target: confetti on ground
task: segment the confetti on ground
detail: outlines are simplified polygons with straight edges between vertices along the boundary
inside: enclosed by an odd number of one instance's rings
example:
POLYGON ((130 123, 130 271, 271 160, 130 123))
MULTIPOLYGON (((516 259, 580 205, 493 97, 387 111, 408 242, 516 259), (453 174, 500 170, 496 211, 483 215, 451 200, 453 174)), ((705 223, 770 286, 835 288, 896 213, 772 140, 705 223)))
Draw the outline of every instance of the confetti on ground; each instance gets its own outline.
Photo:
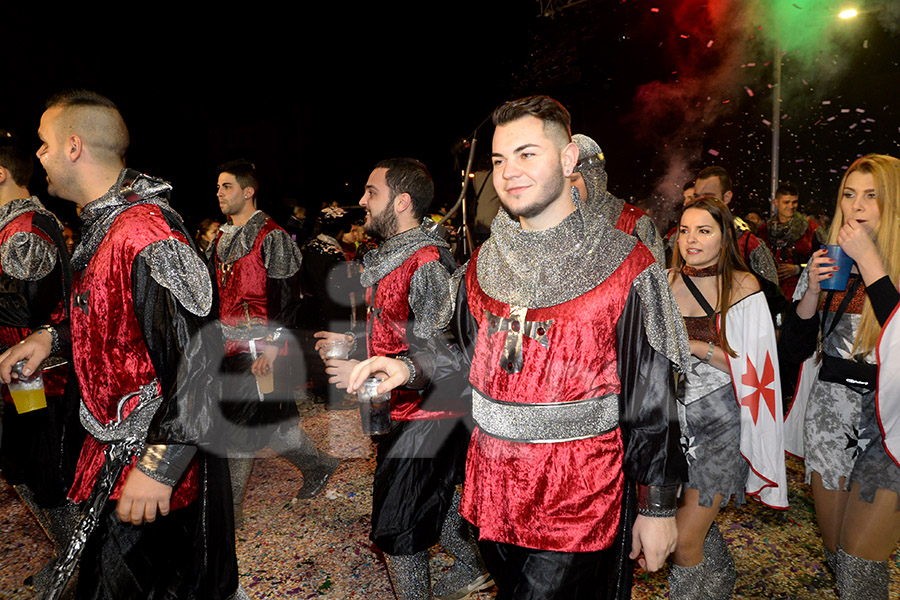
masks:
MULTIPOLYGON (((252 599, 318 598, 324 600, 393 600, 384 564, 368 540, 374 458, 370 439, 361 433, 357 411, 324 411, 319 404, 302 407, 303 426, 321 449, 344 459, 322 495, 280 509, 296 492, 303 479, 292 466, 266 449, 258 455, 245 500, 245 523, 236 530, 240 581, 252 599)), ((837 600, 833 577, 825 567, 808 487, 803 483, 803 462, 789 457, 787 464, 790 510, 775 511, 752 501, 739 510, 729 504, 716 519, 733 555, 738 573, 733 599, 782 598, 837 600)), ((36 593, 20 584, 23 578, 40 567, 51 555, 51 545, 8 484, 0 483, 0 600, 35 600, 36 593)), ((668 595, 667 568, 653 574, 636 569, 632 597, 636 600, 663 600, 668 595)), ((441 577, 452 566, 453 558, 441 550, 434 550, 431 563, 433 580, 441 577)), ((896 553, 891 558, 891 597, 900 598, 900 566, 896 553)), ((472 600, 495 599, 496 588, 470 596, 472 600)))

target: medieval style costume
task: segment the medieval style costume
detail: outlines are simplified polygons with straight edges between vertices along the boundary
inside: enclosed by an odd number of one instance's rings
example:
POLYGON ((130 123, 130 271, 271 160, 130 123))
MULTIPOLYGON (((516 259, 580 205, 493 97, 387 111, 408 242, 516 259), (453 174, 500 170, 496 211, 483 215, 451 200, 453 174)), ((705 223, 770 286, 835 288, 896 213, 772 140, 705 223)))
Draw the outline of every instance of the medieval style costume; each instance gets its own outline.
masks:
POLYGON ((58 337, 64 341, 70 332, 74 367, 82 393, 81 420, 88 432, 79 460, 69 499, 84 503, 85 513, 59 571, 71 571, 80 556, 78 598, 229 598, 238 584, 226 463, 199 448, 210 437, 216 392, 215 354, 209 351, 219 345, 207 323, 214 293, 205 266, 192 246, 179 216, 168 206, 169 184, 125 168, 107 194, 83 207, 83 238, 72 259, 74 276, 70 331, 60 328, 58 337), (172 488, 170 514, 136 527, 119 521, 114 505, 132 468, 172 488))
POLYGON ((472 414, 475 424, 467 459, 462 515, 478 529, 485 562, 500 587, 500 598, 514 597, 522 587, 545 598, 630 597, 630 530, 635 518, 635 492, 641 492, 640 511, 647 516, 674 516, 676 486, 687 478, 686 464, 680 446, 672 368, 685 369, 690 353, 684 327, 663 272, 645 246, 614 228, 575 199, 576 209, 557 226, 541 231, 525 230, 503 210, 493 222, 491 238, 478 250, 462 274, 457 299, 457 320, 461 339, 472 351, 469 379, 473 389, 472 414))
MULTIPOLYGON (((867 287, 855 272, 850 278, 846 291, 824 293, 820 300, 817 314, 808 320, 799 319, 794 308, 788 313, 782 335, 793 341, 783 349, 793 353, 792 360, 803 361, 794 401, 785 421, 785 448, 791 453, 805 458, 808 484, 814 471, 820 474, 823 486, 830 490, 840 490, 840 479, 844 478, 844 490, 849 490, 852 481, 860 484, 860 499, 871 503, 879 487, 900 493, 900 469, 888 453, 883 440, 892 438, 879 419, 876 398, 881 396, 877 351, 860 358, 851 355, 866 296, 883 328, 900 301, 900 295, 887 276, 867 287)), ((838 587, 841 597, 887 597, 889 576, 887 563, 867 560, 840 551, 835 555, 826 549, 826 557, 838 576, 838 587)), ((808 269, 803 271, 793 298, 798 301, 808 288, 808 269)))
MULTIPOLYGON (((78 452, 84 439, 84 431, 78 420, 77 384, 69 375, 69 367, 64 365, 47 371, 44 375, 44 387, 48 402, 45 408, 18 415, 8 391, 4 388, 3 434, 0 455, 4 477, 17 491, 53 542, 57 555, 63 553, 78 510, 65 499, 73 478, 78 452)), ((71 279, 71 269, 60 222, 34 197, 12 200, 0 208, 0 350, 16 344, 36 329, 57 325, 65 318, 71 279)), ((47 577, 40 576, 35 583, 39 588, 47 583, 47 577)))
MULTIPOLYGON (((679 413, 682 433, 682 443, 689 466, 689 479, 684 487, 698 490, 700 506, 712 507, 715 495, 721 494, 723 508, 734 497, 735 507, 745 504, 745 494, 756 496, 766 505, 781 509, 787 509, 787 494, 782 421, 783 414, 778 374, 775 333, 764 295, 757 291, 729 307, 727 333, 729 344, 737 354, 736 358, 727 354, 729 371, 725 372, 695 357, 686 373, 679 413)), ((734 562, 717 526, 714 522, 704 540, 703 562, 687 567, 671 565, 669 578, 671 598, 693 598, 705 595, 711 598, 730 598, 736 578, 734 562)), ((684 317, 689 337, 721 347, 719 327, 721 322, 714 314, 710 316, 684 317)), ((714 266, 706 269, 682 268, 690 277, 717 276, 714 266)))
POLYGON ((652 219, 640 209, 612 195, 607 189, 608 176, 605 170, 605 158, 598 144, 591 138, 577 133, 572 139, 579 149, 579 159, 576 171, 582 174, 588 195, 584 201, 588 208, 602 216, 617 229, 635 237, 649 249, 659 265, 665 267, 665 250, 663 241, 652 219))
POLYGON ((366 342, 369 356, 404 357, 425 353, 435 358, 428 363, 434 374, 427 390, 398 389, 391 393, 391 431, 376 439, 377 453, 373 491, 372 540, 387 556, 388 567, 397 597, 403 600, 431 599, 428 549, 439 542, 456 557, 455 569, 435 586, 434 595, 440 597, 480 578, 482 584, 488 579, 467 527, 458 516, 459 497, 454 488, 463 481, 465 454, 470 432, 463 418, 468 412, 465 379, 459 376, 462 356, 453 353, 443 335, 452 314, 452 302, 449 292, 450 270, 456 267, 447 244, 423 225, 395 235, 365 255, 361 283, 365 286, 368 309, 366 342))
MULTIPOLYGON (((798 212, 793 214, 790 220, 783 224, 774 216, 761 225, 756 235, 767 244, 771 251, 777 264, 788 264, 804 267, 814 251, 818 249, 819 245, 825 244, 825 231, 807 217, 798 212)), ((786 298, 791 298, 799 280, 799 270, 797 275, 784 278, 779 282, 786 298)))
POLYGON ((227 375, 227 394, 221 409, 230 427, 224 443, 228 449, 236 516, 240 520, 243 495, 252 470, 254 452, 268 445, 303 472, 304 482, 297 496, 309 499, 320 490, 337 467, 338 459, 320 453, 299 425, 299 413, 291 392, 302 379, 295 376, 290 360, 277 361, 274 367, 276 389, 267 395, 259 390, 250 366, 269 344, 278 344, 280 356, 300 356, 292 330, 296 325, 300 299, 299 287, 301 258, 298 248, 284 230, 263 212, 257 210, 243 226, 223 225, 217 238, 211 263, 218 288, 218 314, 225 342, 223 370, 227 375))

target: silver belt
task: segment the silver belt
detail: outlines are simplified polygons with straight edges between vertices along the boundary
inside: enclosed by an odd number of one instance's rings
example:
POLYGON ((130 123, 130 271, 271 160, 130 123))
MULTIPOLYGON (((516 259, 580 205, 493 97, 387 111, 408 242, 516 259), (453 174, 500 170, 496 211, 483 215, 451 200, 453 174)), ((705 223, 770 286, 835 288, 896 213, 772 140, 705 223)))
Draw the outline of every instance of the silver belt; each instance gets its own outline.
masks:
POLYGON ((237 341, 245 341, 265 339, 269 333, 268 327, 264 326, 248 328, 246 327, 232 327, 220 323, 224 340, 237 341))
POLYGON ((552 443, 578 440, 600 436, 617 428, 619 421, 619 403, 617 394, 609 394, 599 397, 567 402, 541 403, 514 403, 497 400, 486 396, 473 388, 472 416, 479 428, 490 436, 510 441, 529 443, 552 443))
POLYGON ((83 400, 80 405, 79 416, 82 424, 90 435, 102 443, 110 443, 133 439, 144 440, 151 422, 162 402, 162 396, 158 394, 158 383, 156 379, 140 387, 138 391, 127 394, 118 400, 117 407, 117 419, 107 424, 101 423, 88 409, 83 400), (127 416, 123 417, 123 413, 126 403, 135 397, 139 397, 138 404, 127 416))

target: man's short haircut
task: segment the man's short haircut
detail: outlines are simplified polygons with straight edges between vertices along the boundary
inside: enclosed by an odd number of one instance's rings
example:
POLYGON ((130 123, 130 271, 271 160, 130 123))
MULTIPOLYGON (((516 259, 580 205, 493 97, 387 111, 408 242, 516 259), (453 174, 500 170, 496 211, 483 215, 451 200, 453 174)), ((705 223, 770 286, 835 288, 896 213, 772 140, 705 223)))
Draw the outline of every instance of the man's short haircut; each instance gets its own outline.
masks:
POLYGON ((695 182, 703 179, 707 179, 715 177, 719 179, 721 190, 723 195, 732 190, 732 181, 727 171, 723 167, 715 166, 711 166, 703 169, 697 175, 695 182))
POLYGON ((525 117, 532 116, 542 120, 546 135, 557 142, 561 142, 560 148, 572 141, 570 112, 559 102, 547 96, 541 95, 535 95, 507 102, 497 107, 492 114, 492 121, 495 126, 504 125, 525 117))
POLYGON ((682 191, 685 192, 689 189, 691 189, 695 187, 695 180, 688 180, 683 186, 682 191))
POLYGON ((59 107, 63 109, 58 120, 58 135, 64 137, 72 133, 79 135, 94 154, 102 161, 116 160, 123 161, 130 142, 129 134, 118 107, 108 98, 95 92, 86 90, 68 90, 54 95, 46 102, 46 109, 59 107))
POLYGON ((786 195, 793 196, 799 196, 799 190, 798 186, 789 181, 785 181, 778 186, 775 193, 775 197, 779 198, 786 195))
POLYGON ((387 169, 385 176, 386 182, 390 192, 391 201, 399 194, 408 192, 412 201, 413 215, 420 220, 424 217, 433 200, 434 194, 434 187, 433 180, 426 166, 418 160, 410 158, 393 158, 380 161, 375 165, 374 169, 383 168, 387 169))
POLYGON ((8 132, 0 130, 0 165, 8 170, 14 183, 21 187, 27 187, 29 183, 34 170, 33 153, 29 151, 18 137, 8 132))
POLYGON ((222 164, 217 167, 217 176, 223 173, 228 173, 234 176, 236 180, 242 189, 252 187, 255 191, 257 197, 259 193, 259 181, 255 165, 247 160, 241 159, 237 159, 222 164))

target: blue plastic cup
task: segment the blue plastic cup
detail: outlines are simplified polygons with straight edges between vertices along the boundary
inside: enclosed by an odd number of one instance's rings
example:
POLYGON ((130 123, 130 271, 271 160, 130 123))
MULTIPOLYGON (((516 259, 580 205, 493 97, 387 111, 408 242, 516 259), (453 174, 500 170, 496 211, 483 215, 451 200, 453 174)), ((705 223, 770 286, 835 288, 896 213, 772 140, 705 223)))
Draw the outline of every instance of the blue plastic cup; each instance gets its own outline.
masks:
POLYGON ((835 265, 838 269, 831 278, 825 279, 820 282, 820 289, 834 291, 842 291, 846 290, 850 273, 854 262, 852 258, 844 252, 842 248, 838 245, 825 245, 826 252, 826 256, 835 260, 835 265))

